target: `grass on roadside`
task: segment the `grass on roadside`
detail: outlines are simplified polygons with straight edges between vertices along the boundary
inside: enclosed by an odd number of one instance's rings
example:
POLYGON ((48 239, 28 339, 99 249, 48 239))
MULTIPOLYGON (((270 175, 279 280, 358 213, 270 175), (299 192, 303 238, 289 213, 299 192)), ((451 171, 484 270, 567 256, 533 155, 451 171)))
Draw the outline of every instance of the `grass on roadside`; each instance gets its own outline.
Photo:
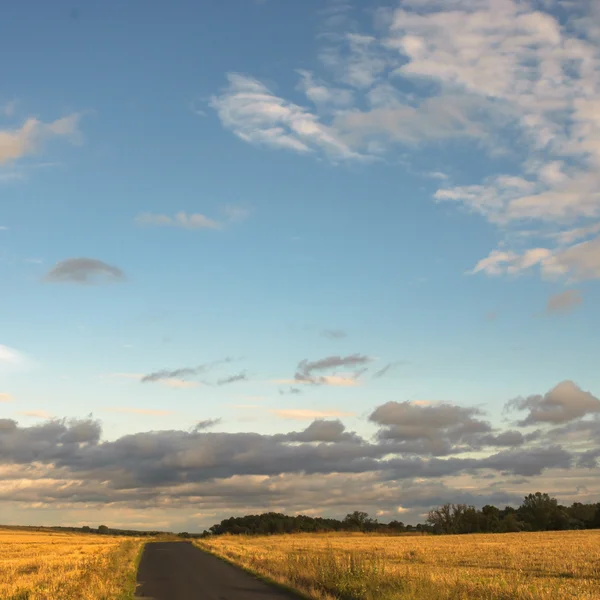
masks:
POLYGON ((46 533, 0 530, 0 599, 9 600, 130 600, 134 598, 136 573, 145 539, 81 534, 46 533))
POLYGON ((288 535, 264 537, 222 536, 196 541, 198 546, 264 577, 299 590, 312 598, 320 600, 539 600, 600 600, 600 531, 559 532, 488 535, 408 537, 372 535, 288 535))

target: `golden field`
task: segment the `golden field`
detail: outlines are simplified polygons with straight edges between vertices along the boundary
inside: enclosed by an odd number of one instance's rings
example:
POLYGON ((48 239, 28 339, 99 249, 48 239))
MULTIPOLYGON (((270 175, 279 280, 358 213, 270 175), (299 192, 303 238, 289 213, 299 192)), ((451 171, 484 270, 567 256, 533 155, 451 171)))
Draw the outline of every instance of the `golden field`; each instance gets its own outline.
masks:
POLYGON ((133 597, 137 560, 143 543, 142 539, 101 535, 0 529, 0 600, 123 600, 133 597))
POLYGON ((297 534, 262 537, 240 536, 223 536, 198 540, 198 546, 260 575, 301 591, 312 599, 369 600, 557 600, 570 599, 585 600, 600 599, 600 530, 580 531, 495 534, 476 534, 457 536, 393 536, 362 534, 297 534))

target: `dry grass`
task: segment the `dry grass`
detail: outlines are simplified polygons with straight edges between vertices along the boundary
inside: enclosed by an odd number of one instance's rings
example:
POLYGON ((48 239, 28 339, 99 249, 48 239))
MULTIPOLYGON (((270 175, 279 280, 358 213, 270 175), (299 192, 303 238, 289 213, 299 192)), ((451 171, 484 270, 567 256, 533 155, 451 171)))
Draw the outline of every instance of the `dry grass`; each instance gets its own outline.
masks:
POLYGON ((137 561, 143 543, 141 539, 97 535, 9 530, 0 530, 0 600, 123 600, 133 597, 137 561))
POLYGON ((263 537, 227 536, 197 540, 197 545, 256 573, 299 590, 314 599, 369 600, 409 599, 414 600, 585 600, 600 599, 600 531, 570 531, 562 532, 413 537, 349 534, 324 535, 304 534, 263 537))

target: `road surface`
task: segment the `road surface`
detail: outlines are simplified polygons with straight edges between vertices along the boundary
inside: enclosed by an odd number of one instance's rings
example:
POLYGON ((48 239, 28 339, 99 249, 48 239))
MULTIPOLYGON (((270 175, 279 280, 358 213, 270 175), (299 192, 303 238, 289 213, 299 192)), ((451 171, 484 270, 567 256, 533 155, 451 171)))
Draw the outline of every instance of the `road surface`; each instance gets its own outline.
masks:
POLYGON ((146 544, 141 560, 137 576, 138 585, 135 598, 149 600, 297 600, 297 596, 269 585, 241 570, 213 556, 203 552, 190 543, 182 542, 155 542, 146 544))

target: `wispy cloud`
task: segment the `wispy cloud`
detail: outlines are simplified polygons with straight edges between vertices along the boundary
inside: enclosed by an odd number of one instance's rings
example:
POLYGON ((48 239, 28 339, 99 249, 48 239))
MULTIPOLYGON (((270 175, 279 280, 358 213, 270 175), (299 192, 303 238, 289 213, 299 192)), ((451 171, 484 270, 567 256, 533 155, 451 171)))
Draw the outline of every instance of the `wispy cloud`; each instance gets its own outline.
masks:
POLYGON ((231 363, 235 360, 230 357, 226 357, 226 358, 208 363, 201 364, 195 367, 189 367, 173 369, 163 369, 141 376, 140 381, 143 383, 155 382, 165 380, 177 379, 195 376, 208 372, 220 366, 231 363))
POLYGON ((219 219, 210 218, 203 214, 199 213, 193 213, 189 214, 184 211, 181 211, 172 216, 164 214, 150 213, 141 213, 135 217, 135 222, 138 226, 147 227, 169 227, 190 230, 221 230, 225 228, 230 224, 239 223, 247 219, 251 213, 250 209, 240 206, 228 205, 223 208, 223 218, 219 219))
MULTIPOLYGON (((456 0, 448 3, 431 0, 406 0, 400 7, 378 14, 376 26, 363 32, 350 20, 351 8, 343 4, 326 14, 320 57, 335 83, 301 69, 298 88, 315 107, 313 111, 283 98, 249 75, 231 74, 225 91, 211 100, 224 126, 246 142, 325 156, 338 160, 347 158, 396 159, 405 147, 461 138, 477 152, 486 151, 491 157, 512 152, 520 165, 505 173, 501 170, 484 179, 451 186, 442 170, 430 171, 429 176, 441 182, 433 200, 455 203, 491 222, 506 236, 504 246, 494 252, 507 253, 518 270, 519 257, 544 250, 541 246, 519 247, 511 234, 528 227, 539 231, 550 223, 557 228, 556 247, 544 248, 556 258, 554 276, 577 279, 600 279, 599 239, 600 193, 600 46, 593 3, 569 3, 570 19, 562 21, 549 7, 511 0, 456 0), (586 245, 571 245, 593 235, 586 245)), ((476 268, 477 273, 502 274, 512 269, 476 268)))
POLYGON ((12 395, 8 393, 2 392, 4 393, 0 393, 0 403, 5 403, 12 402, 14 399, 12 395))
POLYGON ((100 260, 87 258, 71 258, 59 262, 45 275, 45 281, 52 283, 65 283, 87 284, 105 282, 119 282, 125 280, 125 274, 120 268, 108 264, 100 260))
POLYGON ((245 371, 240 373, 231 375, 217 380, 217 385, 220 386, 228 385, 234 383, 248 380, 248 376, 245 371))
MULTIPOLYGON (((163 377, 155 380, 158 384, 175 389, 188 389, 198 387, 202 383, 195 381, 190 381, 179 378, 179 377, 172 376, 170 377, 163 377)), ((118 379, 135 381, 138 382, 142 382, 145 376, 141 373, 111 373, 103 376, 103 377, 118 379)))
POLYGON ((200 213, 188 214, 182 211, 176 214, 172 217, 164 214, 142 213, 135 218, 136 224, 141 226, 168 227, 174 227, 191 230, 204 229, 218 229, 220 224, 200 213))
POLYGON ((197 432, 206 430, 216 426, 222 423, 222 418, 215 418, 213 419, 208 419, 197 422, 193 429, 194 432, 197 432))
POLYGON ((383 377, 393 370, 397 368, 406 364, 406 361, 396 361, 387 364, 380 369, 373 373, 373 378, 377 379, 383 377))
POLYGON ((310 361, 307 359, 302 360, 298 365, 294 380, 297 383, 303 383, 333 385, 356 385, 356 381, 361 373, 357 373, 349 376, 345 374, 334 373, 330 375, 323 375, 317 374, 325 371, 345 367, 362 367, 370 362, 372 359, 368 356, 356 354, 345 356, 330 356, 314 361, 310 361))
POLYGON ((46 419, 50 419, 54 416, 48 412, 44 410, 28 410, 26 411, 20 411, 15 414, 19 414, 17 415, 33 418, 46 419))
POLYGON ((354 151, 329 127, 321 122, 318 116, 312 113, 307 109, 274 94, 267 86, 251 76, 231 72, 228 76, 229 85, 220 96, 213 96, 210 103, 217 113, 224 127, 230 130, 241 139, 250 143, 303 153, 322 152, 334 159, 358 159, 365 158, 359 153, 354 151))

